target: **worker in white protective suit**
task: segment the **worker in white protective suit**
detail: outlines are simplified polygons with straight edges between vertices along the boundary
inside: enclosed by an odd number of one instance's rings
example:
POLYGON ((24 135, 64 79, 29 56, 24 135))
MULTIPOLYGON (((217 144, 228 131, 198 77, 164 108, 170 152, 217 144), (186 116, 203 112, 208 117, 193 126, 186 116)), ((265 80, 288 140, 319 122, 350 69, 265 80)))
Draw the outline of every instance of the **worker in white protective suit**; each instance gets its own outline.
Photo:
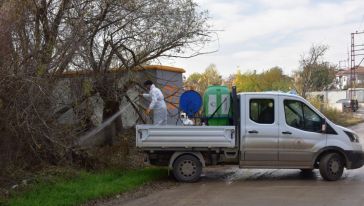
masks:
POLYGON ((144 86, 149 90, 149 94, 143 94, 142 96, 146 98, 150 99, 151 102, 147 110, 146 109, 146 113, 148 116, 153 109, 153 124, 156 125, 166 125, 167 123, 167 109, 163 94, 160 89, 159 89, 155 86, 151 80, 148 80, 144 82, 144 86))

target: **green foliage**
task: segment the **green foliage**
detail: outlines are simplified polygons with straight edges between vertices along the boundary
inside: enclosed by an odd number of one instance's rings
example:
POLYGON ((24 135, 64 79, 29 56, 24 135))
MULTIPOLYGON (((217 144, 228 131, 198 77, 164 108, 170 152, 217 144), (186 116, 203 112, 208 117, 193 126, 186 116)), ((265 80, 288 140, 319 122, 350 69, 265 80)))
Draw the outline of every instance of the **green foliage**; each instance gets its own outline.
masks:
POLYGON ((110 197, 114 195, 134 189, 148 182, 164 177, 168 174, 165 169, 148 168, 150 169, 146 169, 133 171, 106 171, 99 173, 82 172, 75 178, 64 178, 64 177, 56 179, 53 183, 49 183, 49 181, 39 183, 30 188, 30 190, 22 193, 13 198, 8 201, 7 205, 26 206, 36 206, 40 205, 44 206, 51 205, 53 206, 60 205, 64 206, 69 205, 79 205, 91 200, 110 197))
POLYGON ((315 72, 315 74, 312 79, 313 85, 313 90, 316 91, 320 91, 324 89, 332 83, 335 78, 335 73, 336 67, 331 65, 327 63, 323 63, 319 65, 316 65, 315 72))
POLYGON ((235 80, 234 82, 239 92, 247 91, 251 92, 268 91, 289 91, 292 85, 292 80, 289 76, 284 75, 282 69, 278 67, 273 67, 267 71, 260 74, 250 73, 251 72, 243 73, 242 74, 239 70, 235 76, 235 80))
POLYGON ((203 82, 207 82, 207 86, 212 85, 221 85, 222 83, 222 78, 219 72, 216 67, 216 65, 212 64, 208 66, 202 75, 202 78, 203 82))
POLYGON ((193 73, 188 77, 188 78, 185 83, 186 86, 189 86, 193 88, 193 89, 198 86, 202 78, 202 74, 197 72, 193 73))
POLYGON ((235 84, 238 92, 247 91, 261 91, 260 85, 258 85, 257 75, 253 73, 249 73, 249 72, 243 74, 239 71, 238 71, 234 81, 235 84))
POLYGON ((216 67, 216 65, 212 64, 207 67, 203 73, 194 73, 189 76, 185 83, 185 86, 189 88, 197 91, 201 94, 203 94, 209 85, 221 85, 222 83, 222 78, 216 67))

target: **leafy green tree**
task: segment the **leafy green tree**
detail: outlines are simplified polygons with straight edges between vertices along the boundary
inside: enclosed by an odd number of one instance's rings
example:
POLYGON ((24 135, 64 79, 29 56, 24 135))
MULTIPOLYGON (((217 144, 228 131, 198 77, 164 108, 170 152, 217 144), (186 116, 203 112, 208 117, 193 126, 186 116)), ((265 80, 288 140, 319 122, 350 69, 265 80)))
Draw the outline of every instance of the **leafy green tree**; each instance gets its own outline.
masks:
POLYGON ((290 88, 292 84, 292 79, 286 75, 284 75, 282 69, 279 67, 274 67, 269 70, 263 73, 260 78, 261 79, 260 81, 263 86, 262 87, 263 90, 271 90, 276 91, 274 90, 281 91, 288 91, 290 88))
POLYGON ((218 70, 217 69, 215 64, 210 64, 205 70, 203 73, 197 73, 197 72, 190 75, 187 79, 185 83, 185 87, 189 88, 187 89, 192 89, 197 91, 201 94, 203 94, 209 85, 221 85, 222 83, 222 78, 218 70))
POLYGON ((239 92, 246 91, 254 92, 265 91, 274 91, 278 90, 283 91, 287 91, 291 88, 292 84, 292 80, 289 76, 284 75, 282 69, 278 67, 274 67, 260 74, 252 73, 250 72, 242 73, 238 71, 235 78, 235 84, 239 92))
POLYGON ((258 84, 257 75, 254 73, 247 72, 245 73, 241 73, 241 71, 238 71, 234 82, 236 86, 238 92, 247 91, 253 91, 251 92, 257 91, 261 91, 261 90, 258 84))
POLYGON ((221 85, 222 81, 222 77, 217 69, 215 64, 210 64, 205 70, 203 74, 202 75, 203 80, 207 83, 207 86, 212 85, 221 85))
POLYGON ((187 78, 187 79, 184 83, 185 87, 188 89, 196 90, 200 90, 199 84, 202 77, 202 74, 197 72, 193 73, 187 78))

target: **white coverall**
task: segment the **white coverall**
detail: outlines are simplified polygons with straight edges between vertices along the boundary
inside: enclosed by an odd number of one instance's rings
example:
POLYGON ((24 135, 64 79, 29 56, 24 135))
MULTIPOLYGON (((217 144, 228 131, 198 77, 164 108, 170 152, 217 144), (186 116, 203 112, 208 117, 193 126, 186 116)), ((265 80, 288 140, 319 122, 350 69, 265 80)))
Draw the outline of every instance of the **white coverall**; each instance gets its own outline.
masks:
POLYGON ((167 109, 166 104, 164 100, 164 97, 160 89, 158 89, 153 83, 150 88, 149 94, 143 94, 144 97, 147 98, 151 99, 151 102, 148 109, 153 110, 153 124, 156 125, 166 125, 167 123, 167 109))

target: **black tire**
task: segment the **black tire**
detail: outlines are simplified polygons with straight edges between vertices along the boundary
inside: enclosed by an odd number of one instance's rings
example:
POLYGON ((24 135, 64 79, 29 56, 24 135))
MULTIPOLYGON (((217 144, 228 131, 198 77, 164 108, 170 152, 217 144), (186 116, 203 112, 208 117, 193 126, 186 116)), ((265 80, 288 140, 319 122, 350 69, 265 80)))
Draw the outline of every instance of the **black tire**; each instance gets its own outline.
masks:
POLYGON ((341 178, 344 168, 344 161, 341 155, 340 155, 336 153, 329 153, 322 157, 320 161, 319 166, 320 173, 323 178, 328 181, 335 181, 341 178))
POLYGON ((198 181, 201 175, 202 169, 202 165, 200 161, 195 156, 191 155, 182 155, 176 159, 173 165, 173 174, 176 179, 177 180, 181 182, 194 182, 198 181))

